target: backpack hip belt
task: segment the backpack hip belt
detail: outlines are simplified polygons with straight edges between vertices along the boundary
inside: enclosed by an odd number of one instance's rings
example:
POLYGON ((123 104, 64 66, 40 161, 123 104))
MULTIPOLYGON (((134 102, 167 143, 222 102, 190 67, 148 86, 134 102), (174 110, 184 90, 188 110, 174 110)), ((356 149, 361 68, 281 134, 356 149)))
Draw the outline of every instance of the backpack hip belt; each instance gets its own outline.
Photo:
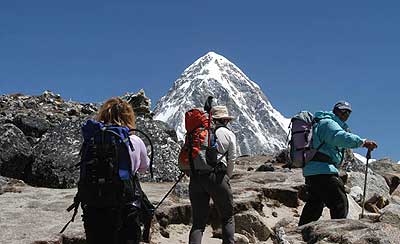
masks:
POLYGON ((331 157, 321 152, 317 151, 314 156, 310 161, 313 161, 326 162, 326 163, 335 165, 336 163, 332 161, 331 157))

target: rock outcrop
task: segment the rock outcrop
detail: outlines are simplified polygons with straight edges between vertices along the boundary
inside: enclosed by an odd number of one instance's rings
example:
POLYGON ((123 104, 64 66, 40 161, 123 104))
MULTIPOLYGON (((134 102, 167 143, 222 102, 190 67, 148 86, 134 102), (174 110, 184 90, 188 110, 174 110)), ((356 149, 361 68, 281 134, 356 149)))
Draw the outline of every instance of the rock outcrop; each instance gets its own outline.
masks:
POLYGON ((372 162, 370 167, 373 171, 383 176, 387 183, 390 189, 390 194, 391 194, 397 189, 399 184, 400 184, 400 165, 398 164, 394 161, 390 159, 386 158, 372 162))
POLYGON ((344 244, 342 243, 351 244, 391 244, 400 243, 400 230, 391 225, 383 223, 370 223, 358 220, 350 220, 342 219, 340 220, 324 220, 310 223, 299 228, 290 228, 286 229, 286 234, 284 238, 285 242, 282 243, 300 243, 309 244, 313 243, 330 244, 344 244))
MULTIPOLYGON (((11 244, 34 243, 55 243, 60 244, 85 243, 85 237, 81 220, 78 216, 63 235, 57 234, 72 215, 64 210, 72 201, 77 189, 51 189, 47 187, 66 188, 74 187, 78 178, 78 171, 74 167, 78 160, 81 141, 80 126, 86 119, 95 115, 98 105, 66 102, 59 95, 48 92, 38 96, 26 96, 19 94, 0 96, 0 242, 4 240, 11 244), (44 186, 48 188, 27 186, 22 180, 33 186, 44 186)), ((338 244, 382 243, 387 244, 400 243, 400 190, 396 182, 400 169, 387 160, 372 162, 368 177, 368 191, 367 200, 375 197, 377 201, 371 204, 372 208, 366 207, 366 211, 376 212, 372 217, 359 220, 361 196, 364 182, 364 166, 358 161, 354 161, 357 167, 347 168, 347 185, 351 190, 348 196, 350 209, 348 219, 340 220, 329 220, 329 212, 326 208, 321 219, 299 228, 297 224, 305 199, 304 180, 301 169, 289 169, 285 167, 288 159, 287 152, 283 151, 276 155, 248 157, 240 157, 236 163, 235 170, 230 182, 234 198, 234 211, 236 223, 235 236, 236 243, 285 244, 303 243, 338 244), (380 204, 384 199, 386 204, 380 204)), ((142 181, 157 181, 143 184, 144 191, 155 205, 173 185, 170 181, 175 180, 179 173, 176 162, 180 148, 175 131, 167 126, 164 122, 153 120, 150 110, 150 101, 142 91, 136 94, 128 94, 124 96, 132 105, 137 115, 136 127, 149 135, 154 145, 154 180, 148 174, 142 175, 142 181)), ((152 243, 186 243, 191 221, 191 206, 188 197, 188 178, 184 177, 175 190, 156 211, 153 226, 152 243)), ((215 207, 212 203, 204 236, 204 243, 220 243, 221 234, 219 216, 215 207)), ((354 158, 348 153, 346 160, 353 163, 354 158)), ((145 137, 141 137, 150 150, 149 144, 145 137)))
MULTIPOLYGON (((390 191, 389 187, 386 182, 384 178, 382 176, 371 171, 368 175, 367 187, 367 191, 366 198, 367 200, 371 198, 375 195, 383 196, 387 199, 391 198, 390 197, 389 191, 390 191)), ((359 186, 362 190, 364 187, 365 178, 365 174, 360 172, 350 172, 348 175, 347 186, 351 188, 351 187, 359 186)))
POLYGON ((0 125, 0 174, 4 176, 21 179, 26 179, 28 172, 29 165, 33 162, 33 151, 31 146, 29 142, 20 129, 14 125, 9 123, 0 125))
MULTIPOLYGON (((88 118, 93 118, 98 110, 99 105, 92 103, 83 104, 78 102, 64 101, 60 95, 45 91, 41 96, 29 96, 20 94, 4 95, 0 97, 0 175, 20 179, 34 186, 38 186, 58 188, 70 188, 76 186, 79 176, 79 169, 75 167, 79 160, 79 153, 82 142, 80 127, 88 118)), ((177 166, 177 159, 180 148, 175 131, 167 126, 164 122, 153 120, 150 110, 150 99, 145 96, 144 91, 140 91, 136 94, 130 93, 123 96, 132 106, 137 116, 137 127, 150 136, 154 146, 154 180, 148 174, 143 177, 143 181, 174 181, 179 173, 177 166)), ((143 141, 148 144, 147 140, 143 136, 143 141)))
MULTIPOLYGON (((151 102, 149 98, 146 97, 144 91, 142 90, 135 94, 126 94, 123 98, 127 100, 132 106, 136 115, 136 127, 150 137, 154 148, 154 161, 153 163, 154 179, 152 179, 149 173, 141 176, 141 181, 152 181, 154 180, 159 182, 168 181, 173 181, 178 178, 180 171, 177 164, 178 156, 180 148, 175 130, 171 128, 164 122, 152 119, 153 116, 150 111, 151 102)), ((146 144, 149 154, 151 150, 148 139, 141 133, 136 133, 146 144)))

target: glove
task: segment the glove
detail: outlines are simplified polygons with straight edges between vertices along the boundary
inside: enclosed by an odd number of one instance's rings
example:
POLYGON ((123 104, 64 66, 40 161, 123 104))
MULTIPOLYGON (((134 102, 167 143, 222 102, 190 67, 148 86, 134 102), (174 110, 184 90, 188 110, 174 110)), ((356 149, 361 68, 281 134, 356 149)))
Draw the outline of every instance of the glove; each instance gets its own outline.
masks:
POLYGON ((368 149, 372 151, 373 150, 378 147, 377 143, 375 141, 365 140, 363 144, 362 143, 362 147, 368 148, 368 149))

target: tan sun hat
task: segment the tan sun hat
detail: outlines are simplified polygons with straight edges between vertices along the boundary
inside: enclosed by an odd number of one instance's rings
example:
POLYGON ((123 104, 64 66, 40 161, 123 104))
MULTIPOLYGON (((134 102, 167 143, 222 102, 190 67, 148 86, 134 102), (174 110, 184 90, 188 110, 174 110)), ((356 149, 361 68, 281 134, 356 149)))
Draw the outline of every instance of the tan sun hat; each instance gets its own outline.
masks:
POLYGON ((233 120, 234 118, 234 117, 229 115, 228 110, 226 106, 215 106, 211 108, 212 117, 215 119, 226 119, 233 120))

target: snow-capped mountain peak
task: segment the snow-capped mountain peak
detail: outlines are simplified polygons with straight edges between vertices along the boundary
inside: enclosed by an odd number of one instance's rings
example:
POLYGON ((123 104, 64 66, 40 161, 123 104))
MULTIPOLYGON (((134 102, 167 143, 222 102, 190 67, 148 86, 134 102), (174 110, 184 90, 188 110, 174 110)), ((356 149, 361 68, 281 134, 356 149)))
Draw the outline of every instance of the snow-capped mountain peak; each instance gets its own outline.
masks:
MULTIPOLYGON (((188 78, 193 77, 195 74, 197 78, 206 81, 209 79, 213 79, 218 82, 228 91, 235 92, 235 87, 228 80, 224 78, 228 73, 226 72, 232 71, 245 78, 249 86, 260 89, 258 85, 250 80, 239 68, 224 57, 223 56, 211 51, 206 54, 198 59, 191 65, 185 69, 182 75, 187 74, 193 74, 188 76, 188 78)), ((181 80, 186 83, 184 84, 181 83, 176 85, 183 85, 182 89, 190 86, 190 82, 187 80, 181 80)))
POLYGON ((178 138, 183 139, 186 132, 184 126, 184 113, 188 110, 195 107, 203 107, 206 98, 211 94, 215 99, 215 103, 219 105, 224 105, 228 107, 229 111, 236 119, 231 123, 232 129, 237 136, 240 148, 242 154, 255 154, 265 152, 271 152, 285 147, 286 133, 289 120, 285 118, 276 110, 272 106, 257 84, 249 79, 237 66, 224 57, 214 52, 209 52, 190 65, 174 83, 173 87, 169 90, 167 95, 163 97, 157 104, 155 110, 155 119, 164 121, 177 130, 178 138))

